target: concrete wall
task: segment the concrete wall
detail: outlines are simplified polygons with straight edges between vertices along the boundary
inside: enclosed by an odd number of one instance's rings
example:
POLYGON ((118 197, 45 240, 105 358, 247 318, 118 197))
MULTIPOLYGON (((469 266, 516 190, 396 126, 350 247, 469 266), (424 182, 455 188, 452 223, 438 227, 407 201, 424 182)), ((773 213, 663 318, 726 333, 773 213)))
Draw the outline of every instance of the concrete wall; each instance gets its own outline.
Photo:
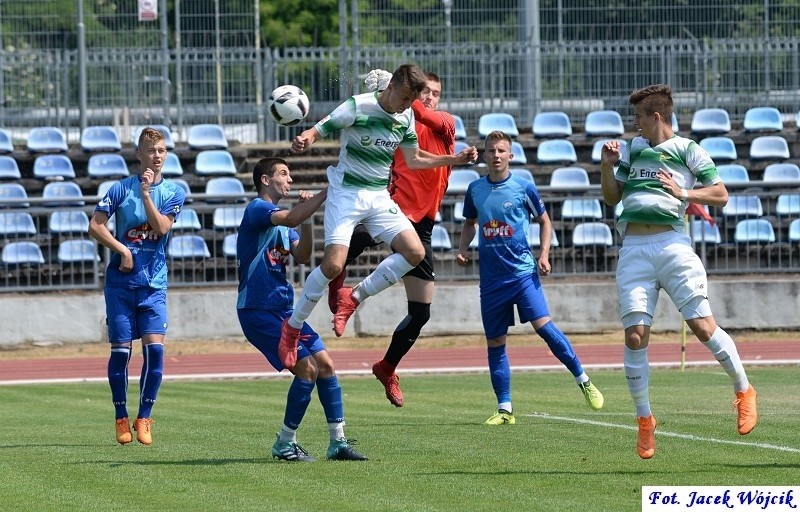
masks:
MULTIPOLYGON (((0 295, 0 347, 40 343, 88 343, 101 341, 104 315, 103 292, 90 293, 56 294, 0 295)), ((719 324, 728 329, 800 329, 800 282, 792 277, 774 278, 759 276, 711 281, 709 285, 712 308, 719 324)), ((172 289, 168 295, 170 325, 167 339, 177 340, 242 339, 235 312, 236 290, 195 289, 191 290, 172 289)), ((620 330, 615 286, 612 280, 584 283, 570 283, 546 278, 545 290, 554 320, 566 332, 595 332, 620 330)), ((482 330, 477 285, 465 284, 437 284, 431 319, 423 334, 481 334, 482 330)), ((403 286, 395 286, 361 306, 349 324, 345 336, 389 336, 406 311, 403 286)), ((680 317, 668 297, 662 292, 657 311, 654 330, 677 331, 680 327, 680 317)), ((308 321, 325 337, 331 337, 331 315, 323 299, 308 321)), ((530 326, 517 325, 510 332, 530 332, 530 326)))

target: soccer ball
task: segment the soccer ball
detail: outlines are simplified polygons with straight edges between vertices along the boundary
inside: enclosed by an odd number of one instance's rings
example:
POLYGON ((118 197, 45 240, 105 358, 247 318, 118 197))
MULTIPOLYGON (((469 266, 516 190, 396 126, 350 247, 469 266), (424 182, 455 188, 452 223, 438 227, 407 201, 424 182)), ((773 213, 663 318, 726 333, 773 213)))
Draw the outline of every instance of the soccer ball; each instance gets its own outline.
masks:
POLYGON ((285 126, 292 126, 301 122, 307 115, 309 111, 309 101, 308 97, 304 91, 295 85, 282 85, 273 90, 268 101, 268 108, 271 116, 276 123, 285 126))

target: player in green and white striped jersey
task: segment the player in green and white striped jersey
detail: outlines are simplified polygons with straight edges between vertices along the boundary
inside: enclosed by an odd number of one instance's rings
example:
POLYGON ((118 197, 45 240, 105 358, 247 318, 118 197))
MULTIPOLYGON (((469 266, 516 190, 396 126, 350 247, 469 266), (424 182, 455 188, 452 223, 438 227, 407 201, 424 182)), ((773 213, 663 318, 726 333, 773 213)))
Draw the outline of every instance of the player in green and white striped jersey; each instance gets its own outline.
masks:
POLYGON ((658 84, 634 91, 628 99, 634 107, 634 124, 642 133, 625 146, 616 141, 606 142, 601 157, 601 186, 605 201, 612 206, 622 201, 623 211, 618 222, 618 230, 623 237, 616 273, 621 318, 625 333, 624 368, 629 389, 636 407, 638 422, 637 452, 641 458, 651 458, 655 451, 654 431, 657 425, 650 408, 648 346, 651 325, 660 288, 666 291, 694 334, 712 353, 732 380, 736 397, 734 404, 738 412, 737 427, 741 435, 748 434, 757 424, 756 391, 749 383, 734 341, 715 321, 707 298, 708 288, 706 271, 684 230, 684 215, 688 202, 722 207, 728 202, 728 193, 706 151, 692 140, 674 134, 671 125, 673 104, 670 86, 658 84), (693 189, 698 180, 705 186, 693 189))

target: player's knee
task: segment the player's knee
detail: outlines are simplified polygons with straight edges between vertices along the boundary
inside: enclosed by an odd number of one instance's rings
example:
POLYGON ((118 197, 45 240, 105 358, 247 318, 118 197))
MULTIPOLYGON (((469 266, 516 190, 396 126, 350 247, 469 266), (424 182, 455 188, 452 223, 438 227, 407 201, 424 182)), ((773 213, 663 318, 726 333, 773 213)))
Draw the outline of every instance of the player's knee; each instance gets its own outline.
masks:
POLYGON ((332 280, 338 276, 344 269, 344 265, 338 262, 331 261, 327 261, 323 260, 321 267, 322 272, 327 279, 332 280))
POLYGON ((430 304, 412 301, 408 301, 408 313, 410 318, 410 322, 420 329, 430 320, 430 304))
POLYGON ((425 256, 425 251, 423 246, 420 243, 419 245, 411 248, 405 256, 405 257, 409 263, 415 266, 419 265, 423 260, 425 256))
POLYGON ((311 382, 315 382, 319 374, 317 365, 312 357, 306 357, 296 362, 295 367, 290 371, 298 378, 311 382))

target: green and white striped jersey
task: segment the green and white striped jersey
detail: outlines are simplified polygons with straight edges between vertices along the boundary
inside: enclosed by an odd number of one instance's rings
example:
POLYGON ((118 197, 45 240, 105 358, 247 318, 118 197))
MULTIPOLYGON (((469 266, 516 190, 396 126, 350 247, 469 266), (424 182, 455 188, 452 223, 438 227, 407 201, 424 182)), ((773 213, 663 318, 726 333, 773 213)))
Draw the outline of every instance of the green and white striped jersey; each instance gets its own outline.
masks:
POLYGON ((669 225, 679 232, 684 232, 684 217, 687 203, 674 197, 665 190, 656 176, 660 168, 667 170, 680 187, 690 191, 698 180, 706 187, 721 181, 714 163, 706 151, 693 140, 676 135, 652 148, 648 140, 638 136, 621 148, 619 165, 615 176, 617 180, 625 183, 622 195, 622 204, 623 210, 618 220, 617 229, 624 236, 628 223, 635 223, 669 225))
POLYGON ((337 131, 341 131, 341 149, 337 166, 328 168, 328 179, 333 185, 372 190, 386 189, 389 183, 390 169, 396 149, 400 147, 418 148, 418 143, 413 112, 410 108, 399 114, 388 113, 378 104, 378 93, 367 93, 353 96, 340 105, 329 115, 318 122, 315 127, 321 136, 327 136, 337 131))

